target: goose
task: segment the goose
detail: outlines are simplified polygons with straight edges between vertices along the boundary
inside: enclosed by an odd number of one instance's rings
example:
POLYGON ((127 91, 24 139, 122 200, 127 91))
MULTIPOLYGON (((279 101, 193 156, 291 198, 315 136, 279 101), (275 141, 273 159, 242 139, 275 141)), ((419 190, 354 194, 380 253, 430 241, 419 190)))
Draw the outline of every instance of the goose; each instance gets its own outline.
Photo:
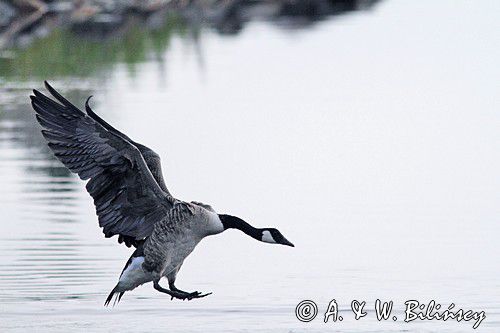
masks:
POLYGON ((275 228, 256 228, 237 216, 225 214, 219 214, 209 205, 194 201, 188 202, 174 198, 166 186, 162 173, 159 155, 149 148, 133 140, 113 127, 94 112, 89 105, 90 96, 85 103, 85 112, 77 108, 45 81, 45 86, 55 100, 36 90, 29 96, 43 135, 56 157, 71 171, 87 182, 86 189, 93 199, 99 224, 106 238, 116 236, 119 243, 135 249, 121 273, 118 282, 103 304, 107 307, 115 296, 113 305, 120 301, 124 293, 146 283, 153 282, 154 289, 169 296, 173 299, 188 300, 206 297, 212 293, 187 292, 175 287, 176 276, 186 258, 203 238, 231 229, 236 229, 261 242, 295 247, 275 228), (162 277, 167 278, 169 289, 162 287, 159 282, 162 277))

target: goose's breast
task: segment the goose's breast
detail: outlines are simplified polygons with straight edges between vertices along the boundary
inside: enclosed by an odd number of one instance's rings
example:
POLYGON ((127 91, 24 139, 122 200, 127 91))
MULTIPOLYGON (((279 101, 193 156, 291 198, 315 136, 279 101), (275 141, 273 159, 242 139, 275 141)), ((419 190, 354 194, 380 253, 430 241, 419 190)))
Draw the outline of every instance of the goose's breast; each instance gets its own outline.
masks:
POLYGON ((199 242, 199 239, 196 237, 192 237, 190 234, 189 236, 179 237, 176 241, 171 248, 170 255, 170 261, 166 267, 165 266, 164 275, 169 273, 183 263, 183 262, 189 254, 191 254, 194 249, 199 242))
POLYGON ((213 212, 203 209, 193 220, 191 224, 191 229, 194 236, 200 239, 210 235, 214 235, 223 232, 224 228, 222 223, 217 213, 213 212))

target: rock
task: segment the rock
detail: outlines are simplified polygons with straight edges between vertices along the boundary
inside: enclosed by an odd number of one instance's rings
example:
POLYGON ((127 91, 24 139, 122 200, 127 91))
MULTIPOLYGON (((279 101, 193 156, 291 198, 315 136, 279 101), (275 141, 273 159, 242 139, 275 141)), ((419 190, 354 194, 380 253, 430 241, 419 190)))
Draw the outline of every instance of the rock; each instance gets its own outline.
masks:
POLYGON ((71 13, 70 20, 71 22, 76 24, 85 22, 90 21, 93 17, 99 13, 100 13, 101 9, 97 6, 88 4, 85 4, 75 10, 71 13))
POLYGON ((48 10, 49 12, 54 13, 66 13, 71 11, 74 9, 74 5, 72 2, 68 1, 55 1, 47 4, 48 10))
POLYGON ((138 11, 147 13, 150 12, 154 12, 164 7, 172 1, 170 0, 134 0, 136 1, 132 1, 130 8, 138 11))
POLYGON ((6 27, 11 23, 18 13, 16 9, 8 3, 0 0, 0 29, 2 29, 6 27))

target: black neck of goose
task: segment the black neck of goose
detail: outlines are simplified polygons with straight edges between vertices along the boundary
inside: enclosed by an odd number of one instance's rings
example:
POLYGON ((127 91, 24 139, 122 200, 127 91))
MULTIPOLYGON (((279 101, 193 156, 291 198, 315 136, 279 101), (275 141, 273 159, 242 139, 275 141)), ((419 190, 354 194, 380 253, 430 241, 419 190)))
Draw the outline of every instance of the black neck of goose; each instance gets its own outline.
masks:
POLYGON ((252 226, 243 220, 237 217, 223 214, 219 214, 219 217, 222 223, 225 230, 232 228, 237 229, 243 232, 253 238, 260 241, 262 240, 262 231, 252 226))

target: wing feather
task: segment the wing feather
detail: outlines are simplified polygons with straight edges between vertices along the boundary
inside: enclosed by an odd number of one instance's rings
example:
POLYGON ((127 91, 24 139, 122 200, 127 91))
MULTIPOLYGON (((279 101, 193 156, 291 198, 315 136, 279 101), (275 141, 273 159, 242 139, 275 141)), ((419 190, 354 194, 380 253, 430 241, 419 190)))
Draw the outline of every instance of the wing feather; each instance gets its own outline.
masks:
POLYGON ((85 103, 85 108, 88 115, 98 123, 110 132, 115 134, 131 143, 138 148, 142 155, 150 171, 158 184, 167 195, 171 196, 171 195, 165 183, 162 172, 160 156, 150 148, 134 141, 124 134, 112 126, 94 112, 89 105, 89 101, 92 96, 90 96, 85 103))
POLYGON ((156 222, 166 216, 176 201, 153 174, 140 149, 126 136, 110 127, 110 129, 90 114, 86 114, 73 105, 46 82, 47 89, 58 102, 35 90, 31 99, 36 118, 43 128, 42 133, 55 155, 65 166, 84 180, 88 180, 86 188, 94 201, 99 222, 106 237, 119 236, 119 242, 125 242, 127 246, 140 244, 140 240, 150 235, 156 222))

